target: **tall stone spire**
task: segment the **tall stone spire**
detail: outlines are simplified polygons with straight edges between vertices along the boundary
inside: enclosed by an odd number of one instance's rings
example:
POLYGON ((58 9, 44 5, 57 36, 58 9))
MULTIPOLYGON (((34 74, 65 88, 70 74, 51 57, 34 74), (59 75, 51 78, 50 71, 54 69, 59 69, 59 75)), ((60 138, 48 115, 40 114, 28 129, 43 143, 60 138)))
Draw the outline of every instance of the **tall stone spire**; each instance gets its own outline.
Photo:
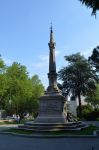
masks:
POLYGON ((56 43, 54 41, 54 36, 52 26, 51 24, 50 33, 50 40, 48 44, 49 46, 49 71, 48 75, 49 81, 49 85, 47 91, 48 92, 52 93, 57 92, 59 91, 57 85, 57 76, 56 69, 55 54, 55 47, 56 43))
MULTIPOLYGON (((46 125, 46 123, 48 124, 49 122, 49 127, 53 125, 50 124, 57 123, 65 123, 66 121, 66 117, 65 119, 63 111, 64 105, 65 100, 60 91, 58 88, 57 83, 57 75, 56 70, 55 53, 55 45, 53 31, 52 26, 51 24, 50 33, 50 37, 48 45, 49 47, 49 74, 48 72, 49 85, 46 91, 43 96, 40 97, 39 102, 39 112, 38 116, 35 121, 35 123, 40 123, 40 124, 42 123, 46 125)), ((44 126, 44 130, 46 130, 45 127, 47 126, 44 126)))
POLYGON ((49 53, 49 73, 54 72, 56 72, 56 68, 55 55, 55 47, 56 43, 54 41, 54 36, 52 26, 51 24, 50 33, 50 42, 48 43, 50 52, 49 53))

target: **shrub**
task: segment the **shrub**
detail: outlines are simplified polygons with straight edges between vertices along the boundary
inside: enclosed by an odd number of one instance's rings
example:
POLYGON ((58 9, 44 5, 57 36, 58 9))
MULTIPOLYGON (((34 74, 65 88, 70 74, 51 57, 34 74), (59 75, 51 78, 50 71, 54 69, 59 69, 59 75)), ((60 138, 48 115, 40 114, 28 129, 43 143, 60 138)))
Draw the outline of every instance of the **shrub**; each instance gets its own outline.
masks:
MULTIPOLYGON (((99 120, 99 109, 94 109, 93 111, 93 108, 89 105, 84 105, 86 106, 82 106, 82 116, 83 120, 87 120, 92 121, 92 120, 95 121, 95 120, 99 120)), ((79 118, 79 106, 77 109, 77 115, 79 118)))
MULTIPOLYGON (((87 115, 91 112, 93 111, 93 110, 92 106, 88 105, 83 105, 82 108, 82 116, 83 120, 86 120, 87 119, 87 115)), ((80 117, 79 112, 79 105, 77 108, 77 117, 80 117)))

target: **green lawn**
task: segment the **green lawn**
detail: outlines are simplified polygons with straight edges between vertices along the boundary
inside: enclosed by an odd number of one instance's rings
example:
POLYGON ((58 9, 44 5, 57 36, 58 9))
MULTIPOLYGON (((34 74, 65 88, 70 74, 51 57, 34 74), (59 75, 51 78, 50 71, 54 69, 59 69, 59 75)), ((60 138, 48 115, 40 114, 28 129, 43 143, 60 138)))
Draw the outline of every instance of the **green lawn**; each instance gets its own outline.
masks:
POLYGON ((28 134, 26 135, 31 134, 33 133, 33 131, 25 130, 18 129, 12 128, 10 129, 4 130, 3 132, 18 133, 19 134, 28 134))

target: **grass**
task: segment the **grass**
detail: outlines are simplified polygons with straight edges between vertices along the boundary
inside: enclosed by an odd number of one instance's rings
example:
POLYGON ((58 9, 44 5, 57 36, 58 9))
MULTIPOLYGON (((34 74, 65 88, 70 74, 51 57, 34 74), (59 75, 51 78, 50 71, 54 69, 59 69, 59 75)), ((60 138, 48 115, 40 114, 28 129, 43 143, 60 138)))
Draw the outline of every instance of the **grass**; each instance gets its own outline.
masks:
POLYGON ((13 128, 9 129, 3 131, 5 132, 15 133, 20 134, 25 134, 29 135, 33 133, 33 131, 28 130, 24 130, 13 128))

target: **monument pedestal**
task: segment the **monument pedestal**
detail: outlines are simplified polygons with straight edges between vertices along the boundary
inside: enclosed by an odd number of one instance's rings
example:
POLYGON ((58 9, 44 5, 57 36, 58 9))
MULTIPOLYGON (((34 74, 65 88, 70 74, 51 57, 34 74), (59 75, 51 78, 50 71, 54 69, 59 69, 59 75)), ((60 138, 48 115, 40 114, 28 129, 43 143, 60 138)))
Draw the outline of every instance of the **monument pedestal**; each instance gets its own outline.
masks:
POLYGON ((54 93, 56 94, 45 94, 44 96, 40 97, 39 109, 39 113, 38 116, 34 122, 35 123, 66 123, 66 119, 63 113, 64 99, 64 98, 61 94, 57 93, 58 94, 54 93))

